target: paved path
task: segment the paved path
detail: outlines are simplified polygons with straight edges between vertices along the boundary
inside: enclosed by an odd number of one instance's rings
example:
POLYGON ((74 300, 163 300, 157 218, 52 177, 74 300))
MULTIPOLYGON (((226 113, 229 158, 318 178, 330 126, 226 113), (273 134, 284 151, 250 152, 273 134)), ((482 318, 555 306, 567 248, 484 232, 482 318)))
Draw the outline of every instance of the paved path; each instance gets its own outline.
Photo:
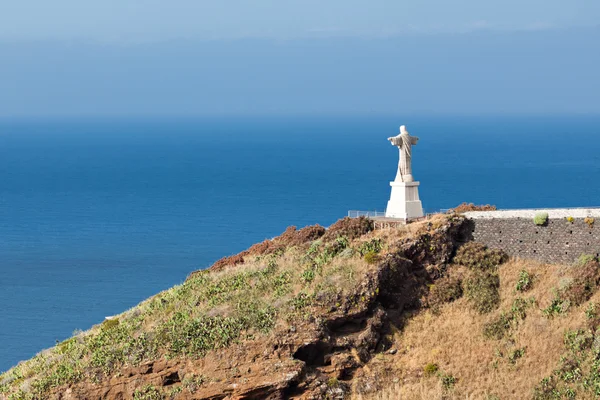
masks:
POLYGON ((564 208, 560 209, 530 209, 508 210, 484 211, 479 211, 465 212, 464 215, 471 219, 499 219, 522 218, 533 218, 537 213, 546 212, 550 219, 557 219, 569 217, 577 218, 596 217, 600 218, 600 208, 564 208))

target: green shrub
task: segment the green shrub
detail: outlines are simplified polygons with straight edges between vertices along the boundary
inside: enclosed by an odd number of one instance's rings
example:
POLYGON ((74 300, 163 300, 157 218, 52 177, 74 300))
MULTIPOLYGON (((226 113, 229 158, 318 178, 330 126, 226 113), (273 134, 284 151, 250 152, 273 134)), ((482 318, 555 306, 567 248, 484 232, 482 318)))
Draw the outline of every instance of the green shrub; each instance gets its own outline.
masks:
MULTIPOLYGON (((554 371, 553 375, 562 381, 566 383, 580 381, 582 377, 581 363, 581 359, 577 357, 573 357, 572 354, 568 356, 562 356, 560 362, 559 368, 554 371)), ((566 398, 574 398, 568 396, 566 398)))
POLYGON ((26 392, 21 389, 18 390, 18 391, 12 394, 8 397, 8 400, 37 400, 34 396, 33 394, 26 392))
POLYGON ((514 299, 511 308, 510 312, 514 319, 519 320, 524 320, 527 314, 526 311, 530 306, 535 304, 535 299, 533 298, 527 300, 519 297, 514 299))
POLYGON ((317 240, 313 241, 307 251, 306 256, 306 257, 311 258, 317 254, 318 254, 320 248, 322 244, 322 241, 320 240, 317 240))
POLYGON ((344 258, 351 258, 355 253, 354 249, 350 248, 347 248, 340 252, 339 257, 344 258))
POLYGON ((438 371, 439 369, 438 365, 434 363, 428 363, 424 368, 424 374, 427 376, 431 376, 435 375, 438 371))
POLYGON ((205 377, 202 375, 189 375, 184 378, 182 382, 182 386, 190 393, 193 394, 201 388, 203 384, 207 381, 205 377))
POLYGON ((525 319, 527 314, 525 310, 536 302, 532 299, 530 301, 520 298, 516 298, 513 302, 510 311, 501 313, 499 317, 491 321, 484 324, 483 333, 486 338, 499 340, 506 336, 506 333, 512 328, 517 326, 520 321, 525 319))
POLYGON ((173 386, 167 391, 167 395, 169 399, 174 399, 177 395, 183 391, 183 387, 181 386, 173 386))
POLYGON ((290 300, 290 305, 293 310, 298 311, 296 310, 301 310, 309 306, 313 303, 314 297, 314 296, 308 294, 303 292, 300 293, 290 300))
POLYGON ((337 388, 339 385, 340 384, 338 379, 335 377, 330 377, 327 382, 327 386, 330 388, 337 388))
POLYGON ((334 241, 325 246, 323 250, 314 257, 313 261, 318 267, 322 267, 330 262, 339 254, 348 247, 349 241, 347 237, 343 236, 338 236, 334 241))
POLYGON ((588 328, 595 330, 600 324, 600 315, 598 314, 597 303, 591 302, 590 302, 586 308, 585 311, 586 320, 588 328))
POLYGON ((447 275, 435 281, 435 284, 430 287, 430 291, 428 297, 428 302, 429 306, 435 309, 442 305, 442 304, 454 301, 463 296, 462 281, 457 277, 447 275))
POLYGON ((109 318, 111 319, 106 319, 102 322, 101 326, 103 330, 108 330, 117 327, 119 324, 119 319, 117 318, 109 318))
POLYGON ((533 284, 533 278, 529 273, 529 272, 525 270, 521 270, 519 274, 519 277, 515 289, 520 292, 524 292, 529 290, 532 288, 533 284))
POLYGON ((379 253, 382 249, 382 244, 381 239, 377 238, 376 238, 369 241, 363 243, 359 246, 357 250, 360 255, 364 256, 368 253, 379 253))
POLYGON ((593 319, 597 317, 596 303, 590 302, 586 308, 585 313, 586 317, 588 320, 593 319))
POLYGON ((589 330, 578 329, 576 330, 570 330, 564 333, 564 344, 567 349, 574 353, 581 352, 591 348, 594 341, 594 334, 589 330))
POLYGON ((483 329, 483 333, 486 338, 499 340, 503 338, 511 326, 512 320, 511 316, 502 313, 498 318, 489 322, 484 324, 483 329))
POLYGON ((546 225, 548 221, 548 213, 546 212, 540 212, 535 215, 533 220, 535 224, 535 225, 542 226, 546 225))
POLYGON ((452 389, 457 381, 457 379, 453 376, 449 374, 441 374, 440 377, 441 382, 444 389, 448 390, 452 389))
POLYGON ((570 301, 562 300, 556 293, 550 305, 546 308, 542 310, 543 314, 548 318, 552 318, 556 315, 562 314, 567 312, 570 306, 570 301))
POLYGON ((281 273, 274 276, 271 283, 273 287, 272 289, 274 294, 276 298, 281 297, 290 292, 291 288, 291 282, 292 280, 290 272, 286 271, 281 273))
POLYGON ((561 399, 561 395, 558 389, 556 379, 552 376, 542 379, 538 385, 534 388, 534 392, 533 396, 534 400, 542 400, 561 399))
POLYGON ((488 313, 497 308, 500 301, 499 289, 500 281, 497 274, 486 272, 475 272, 465 280, 465 293, 467 297, 473 305, 476 310, 481 313, 488 313))
POLYGON ((490 249, 478 242, 468 242, 459 248, 454 258, 455 263, 462 265, 471 269, 484 270, 490 270, 507 261, 508 257, 504 252, 498 249, 490 249))
POLYGON ((513 350, 509 353, 508 357, 509 361, 511 364, 515 364, 517 361, 519 359, 523 357, 525 353, 525 348, 520 348, 513 350))
POLYGON ((374 264, 380 261, 380 257, 377 253, 373 251, 369 251, 364 255, 364 259, 366 263, 370 264, 374 264))
POLYGON ((343 236, 338 236, 335 240, 335 244, 337 249, 337 253, 336 254, 340 252, 342 250, 348 247, 349 243, 349 239, 347 237, 343 236))
POLYGON ((164 396, 158 389, 151 385, 147 385, 140 389, 135 390, 133 397, 134 400, 163 400, 164 396))
POLYGON ((301 280, 306 283, 311 283, 315 278, 316 274, 315 267, 313 266, 309 266, 302 272, 301 276, 301 280))
POLYGON ((568 216, 567 218, 566 216, 566 220, 567 222, 572 224, 573 222, 574 224, 574 218, 572 216, 568 216))

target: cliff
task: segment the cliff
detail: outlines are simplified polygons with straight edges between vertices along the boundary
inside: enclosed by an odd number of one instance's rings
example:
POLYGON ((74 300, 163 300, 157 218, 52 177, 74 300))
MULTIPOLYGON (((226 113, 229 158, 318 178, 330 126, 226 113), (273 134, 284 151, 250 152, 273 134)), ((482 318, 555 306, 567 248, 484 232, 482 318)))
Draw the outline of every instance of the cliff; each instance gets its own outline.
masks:
POLYGON ((548 265, 510 258, 501 252, 469 241, 469 226, 459 215, 442 215, 398 229, 372 230, 372 224, 366 219, 342 219, 327 229, 317 226, 287 230, 280 237, 260 243, 237 255, 224 258, 208 270, 193 272, 183 284, 158 294, 135 307, 41 353, 0 376, 0 399, 293 399, 502 398, 560 398, 574 394, 580 398, 593 398, 600 390, 599 335, 596 341, 599 264, 594 257, 585 257, 573 266, 548 265))

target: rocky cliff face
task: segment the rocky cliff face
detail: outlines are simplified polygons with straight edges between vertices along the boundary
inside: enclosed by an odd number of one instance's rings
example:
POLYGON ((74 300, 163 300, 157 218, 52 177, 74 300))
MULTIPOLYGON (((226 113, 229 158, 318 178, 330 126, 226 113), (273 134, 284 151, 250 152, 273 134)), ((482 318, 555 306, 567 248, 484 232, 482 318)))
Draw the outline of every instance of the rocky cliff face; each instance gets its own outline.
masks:
POLYGON ((459 216, 441 216, 431 221, 412 225, 403 230, 372 231, 369 221, 344 219, 326 230, 320 227, 289 229, 280 237, 260 244, 238 255, 220 260, 208 271, 192 273, 183 286, 160 294, 122 315, 114 322, 105 322, 79 337, 72 338, 2 376, 0 398, 7 399, 265 399, 344 399, 355 393, 372 393, 384 384, 368 368, 375 355, 395 352, 390 335, 421 307, 430 285, 443 275, 461 237, 463 221, 459 216))

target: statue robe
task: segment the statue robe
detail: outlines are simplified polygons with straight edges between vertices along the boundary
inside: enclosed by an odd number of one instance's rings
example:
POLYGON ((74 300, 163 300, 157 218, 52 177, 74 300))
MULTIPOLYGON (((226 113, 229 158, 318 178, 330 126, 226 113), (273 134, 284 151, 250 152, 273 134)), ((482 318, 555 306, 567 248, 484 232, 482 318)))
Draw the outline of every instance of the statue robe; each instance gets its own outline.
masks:
POLYGON ((412 146, 417 144, 419 138, 415 136, 412 136, 406 131, 390 139, 391 143, 399 148, 399 153, 400 157, 398 169, 395 181, 406 182, 413 182, 412 169, 411 160, 412 162, 412 146))

